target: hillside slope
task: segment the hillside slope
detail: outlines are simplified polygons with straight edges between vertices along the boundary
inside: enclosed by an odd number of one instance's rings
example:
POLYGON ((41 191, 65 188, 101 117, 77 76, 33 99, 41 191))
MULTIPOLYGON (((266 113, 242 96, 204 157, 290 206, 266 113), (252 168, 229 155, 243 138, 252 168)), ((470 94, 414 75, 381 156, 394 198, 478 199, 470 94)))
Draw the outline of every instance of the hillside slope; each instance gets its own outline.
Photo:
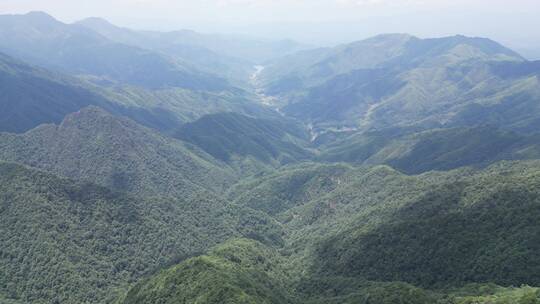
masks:
POLYGON ((182 142, 161 135, 126 118, 116 117, 96 107, 87 107, 66 117, 60 125, 43 125, 23 134, 0 133, 0 160, 20 163, 52 172, 59 175, 75 179, 88 181, 137 195, 155 195, 188 197, 203 190, 219 191, 235 180, 234 174, 206 153, 182 142))
POLYGON ((540 139, 537 134, 525 135, 514 132, 505 131, 491 126, 479 126, 481 127, 436 129, 409 134, 405 131, 368 132, 354 134, 337 139, 319 147, 321 151, 317 158, 319 161, 334 162, 342 161, 358 164, 387 164, 405 173, 414 174, 435 170, 450 170, 465 166, 483 167, 501 160, 540 159, 540 139))
MULTIPOLYGON (((236 187, 236 203, 256 208, 275 215, 284 225, 287 232, 284 253, 289 256, 288 265, 299 281, 327 278, 328 289, 337 288, 341 278, 358 282, 363 280, 388 282, 399 281, 426 288, 441 288, 460 287, 469 283, 496 283, 506 286, 539 285, 538 269, 540 262, 536 257, 539 228, 537 224, 540 213, 540 194, 536 191, 539 180, 537 161, 497 163, 483 170, 462 169, 446 172, 434 172, 413 176, 404 175, 388 167, 358 168, 339 165, 304 165, 291 168, 236 187)), ((317 295, 317 283, 304 288, 317 295)))
POLYGON ((251 237, 270 244, 280 244, 280 227, 263 214, 229 204, 212 195, 200 193, 190 198, 184 197, 148 200, 127 196, 92 184, 76 182, 13 164, 0 163, 0 262, 0 299, 7 298, 9 303, 109 303, 130 284, 162 267, 173 264, 200 252, 231 237, 251 237))
POLYGON ((112 82, 125 83, 149 88, 174 87, 202 90, 217 91, 229 88, 228 82, 219 77, 199 71, 192 66, 172 59, 159 53, 112 41, 97 33, 81 26, 65 24, 42 12, 33 12, 23 15, 0 15, 0 50, 10 55, 43 67, 76 75, 90 75, 101 83, 112 82))
POLYGON ((291 295, 287 292, 289 279, 284 269, 280 267, 283 258, 275 251, 256 242, 243 239, 239 239, 228 242, 213 249, 206 255, 190 259, 181 264, 161 272, 157 275, 134 286, 119 303, 126 304, 161 303, 167 304, 172 303, 186 304, 191 303, 208 303, 233 304, 237 303, 254 304, 282 304, 293 303, 291 295))
POLYGON ((76 111, 88 105, 107 105, 109 101, 92 92, 63 76, 33 67, 0 53, 0 88, 2 95, 0 99, 0 131, 15 132, 23 132, 43 123, 60 122, 66 114, 76 111))
POLYGON ((324 129, 330 126, 352 127, 364 130, 417 126, 426 129, 435 127, 456 126, 468 126, 488 123, 497 126, 530 133, 538 127, 538 101, 540 97, 539 68, 538 63, 526 61, 516 53, 488 39, 459 36, 431 39, 421 39, 406 35, 381 35, 366 40, 333 48, 304 52, 273 62, 262 71, 260 78, 268 95, 273 95, 284 101, 281 110, 285 113, 314 124, 316 129, 324 129))
POLYGON ((294 121, 281 118, 263 119, 255 118, 235 113, 218 113, 220 114, 207 115, 193 122, 185 124, 176 131, 175 137, 198 146, 212 156, 222 161, 230 163, 237 167, 249 169, 249 167, 263 167, 267 165, 276 167, 280 165, 301 161, 307 159, 312 155, 310 151, 306 149, 308 135, 305 129, 294 121))

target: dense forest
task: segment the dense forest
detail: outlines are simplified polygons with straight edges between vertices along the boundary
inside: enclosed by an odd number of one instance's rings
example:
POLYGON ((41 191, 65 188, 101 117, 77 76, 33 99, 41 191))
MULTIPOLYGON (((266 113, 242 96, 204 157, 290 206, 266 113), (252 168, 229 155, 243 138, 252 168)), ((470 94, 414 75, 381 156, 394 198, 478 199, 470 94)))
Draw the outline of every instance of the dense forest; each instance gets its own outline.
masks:
POLYGON ((142 31, 118 27, 102 19, 92 18, 68 24, 39 11, 23 15, 0 15, 0 304, 94 304, 213 303, 242 304, 507 304, 540 304, 540 66, 493 40, 460 36, 425 39, 403 34, 387 34, 333 47, 316 48, 299 43, 183 31, 170 32, 142 31))

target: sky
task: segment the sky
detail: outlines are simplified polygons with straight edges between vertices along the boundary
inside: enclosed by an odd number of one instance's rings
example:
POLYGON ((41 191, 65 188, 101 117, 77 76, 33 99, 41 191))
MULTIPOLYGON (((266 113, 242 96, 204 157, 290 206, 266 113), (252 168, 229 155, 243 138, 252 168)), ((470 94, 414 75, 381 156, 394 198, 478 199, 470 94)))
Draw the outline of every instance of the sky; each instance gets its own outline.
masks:
POLYGON ((329 45, 358 40, 382 33, 407 33, 422 37, 437 37, 459 34, 486 37, 496 40, 523 53, 540 58, 540 0, 0 0, 0 13, 24 13, 37 10, 44 11, 65 22, 71 22, 88 17, 102 17, 118 25, 140 29, 167 30, 190 29, 202 32, 221 33, 234 33, 273 39, 292 39, 315 45, 329 45))

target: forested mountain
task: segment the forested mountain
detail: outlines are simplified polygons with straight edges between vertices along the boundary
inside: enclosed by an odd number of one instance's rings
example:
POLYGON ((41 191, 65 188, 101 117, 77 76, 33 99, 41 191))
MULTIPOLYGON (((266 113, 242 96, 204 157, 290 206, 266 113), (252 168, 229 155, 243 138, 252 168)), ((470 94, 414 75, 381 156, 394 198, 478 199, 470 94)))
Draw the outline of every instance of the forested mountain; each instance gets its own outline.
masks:
MULTIPOLYGON (((540 217, 537 189, 539 162, 510 162, 495 165, 481 171, 463 169, 442 173, 429 173, 417 176, 407 176, 387 167, 359 168, 339 165, 335 166, 306 165, 293 168, 239 185, 231 195, 238 198, 237 203, 250 206, 275 215, 284 225, 287 232, 286 245, 281 252, 286 258, 287 268, 299 303, 394 303, 400 298, 406 303, 469 303, 461 297, 471 296, 467 301, 482 300, 473 296, 498 292, 494 287, 473 288, 466 283, 496 283, 507 286, 518 286, 522 284, 538 285, 537 269, 540 263, 536 258, 538 238, 536 223, 540 217), (413 284, 384 283, 393 281, 413 284), (414 285, 425 288, 416 289, 414 285)), ((509 294, 494 296, 508 301, 499 303, 519 303, 519 297, 534 299, 536 290, 532 289, 522 294, 516 291, 514 298, 509 294)))
MULTIPOLYGON (((177 128, 184 119, 189 121, 189 117, 182 116, 170 105, 158 106, 156 100, 165 99, 162 92, 151 93, 142 89, 129 91, 127 90, 95 87, 71 77, 32 66, 8 56, 0 53, 0 88, 2 92, 0 99, 0 131, 21 133, 45 123, 60 123, 66 115, 89 105, 99 106, 115 114, 128 116, 147 126, 160 130, 177 128), (138 102, 141 98, 145 98, 144 102, 138 102)), ((180 89, 176 89, 176 95, 183 96, 181 103, 173 98, 166 99, 177 108, 190 107, 194 112, 198 112, 199 107, 189 106, 198 95, 188 93, 180 89)), ((226 107, 226 96, 212 95, 208 97, 210 103, 220 100, 222 105, 226 107)), ((240 101, 229 107, 237 109, 242 108, 244 103, 240 101)), ((206 105, 206 111, 216 110, 206 105)), ((168 95, 174 95, 170 91, 168 95)))
POLYGON ((267 243, 280 243, 280 227, 262 214, 232 205, 214 196, 200 192, 191 197, 141 199, 124 195, 93 184, 76 182, 13 164, 0 163, 0 238, 2 245, 0 249, 0 302, 5 303, 3 297, 22 303, 106 303, 111 301, 128 285, 164 266, 201 252, 231 237, 246 236, 256 238, 267 243))
POLYGON ((44 123, 60 123, 66 115, 89 105, 95 105, 117 115, 127 116, 146 126, 165 132, 172 132, 184 123, 195 120, 207 114, 233 111, 244 114, 264 117, 275 116, 274 112, 253 102, 249 93, 238 90, 219 92, 196 91, 179 88, 166 88, 149 90, 141 87, 127 86, 101 87, 79 79, 33 66, 9 56, 0 53, 0 88, 3 93, 0 97, 0 131, 22 133, 44 123))
POLYGON ((68 81, 65 77, 32 67, 0 53, 0 88, 2 92, 0 107, 0 131, 19 132, 25 131, 43 123, 59 122, 69 113, 74 112, 85 106, 92 104, 99 105, 107 103, 105 99, 75 84, 68 81))
POLYGON ((480 122, 517 130, 530 132, 537 129, 540 85, 538 81, 538 63, 526 61, 516 53, 488 39, 459 36, 433 39, 421 39, 406 35, 382 35, 370 39, 330 49, 322 49, 300 53, 275 61, 262 71, 260 78, 268 95, 275 95, 285 99, 282 109, 285 113, 313 123, 323 128, 327 125, 351 126, 363 129, 415 126, 426 128, 446 126, 476 125, 480 122))
MULTIPOLYGON (((0 51, 10 55, 0 55, 0 85, 3 92, 0 105, 5 110, 0 115, 0 131, 23 132, 44 123, 59 123, 65 115, 88 105, 97 105, 114 114, 127 116, 146 126, 168 133, 177 129, 181 124, 195 120, 205 115, 223 112, 233 112, 264 117, 273 116, 274 112, 257 103, 253 93, 236 87, 249 87, 248 77, 252 71, 251 65, 218 55, 219 60, 228 63, 231 69, 240 69, 243 76, 239 79, 230 75, 215 76, 226 70, 207 55, 209 50, 193 50, 191 56, 182 56, 151 49, 154 45, 150 36, 140 34, 149 39, 146 46, 131 45, 109 39, 99 33, 78 24, 64 24, 43 13, 36 12, 23 15, 0 15, 0 51), (216 71, 206 71, 202 64, 214 67, 216 71)), ((140 32, 125 30, 136 35, 140 32)))
POLYGON ((67 25, 44 13, 34 12, 26 15, 0 15, 0 281, 0 302, 11 304, 85 303, 122 304, 179 303, 355 304, 360 303, 457 304, 540 304, 540 132, 540 65, 491 40, 461 36, 425 39, 403 34, 388 34, 334 47, 311 49, 293 41, 273 41, 219 34, 202 34, 186 30, 167 32, 130 30, 95 17, 67 25))
POLYGON ((21 163, 46 170, 73 179, 89 181, 123 191, 139 195, 156 195, 190 197, 204 190, 219 191, 235 181, 233 172, 202 151, 177 140, 163 136, 128 119, 113 116, 96 107, 88 107, 69 115, 58 125, 43 125, 21 135, 4 133, 0 135, 0 160, 21 163))
POLYGON ((242 171, 246 170, 250 171, 268 165, 276 167, 280 165, 302 161, 310 158, 313 154, 306 148, 308 140, 308 133, 303 127, 294 121, 278 117, 271 119, 258 119, 234 113, 221 113, 205 116, 194 122, 185 124, 175 133, 175 137, 198 146, 217 159, 229 163, 242 171))
POLYGON ((321 153, 317 156, 318 160, 330 162, 347 162, 359 164, 387 164, 404 172, 412 174, 435 170, 449 170, 464 166, 486 166, 499 160, 539 159, 540 155, 540 139, 538 134, 524 135, 514 132, 501 130, 491 126, 439 129, 417 132, 378 131, 352 134, 320 147, 321 153))
POLYGON ((241 303, 272 303, 279 304, 294 303, 288 291, 290 279, 282 266, 284 261, 277 251, 271 249, 257 242, 243 239, 228 242, 215 248, 207 255, 190 259, 181 264, 162 272, 154 278, 143 281, 130 290, 124 299, 119 302, 124 304, 149 303, 241 303))
POLYGON ((321 244, 316 254, 322 263, 321 271, 349 277, 356 276, 377 281, 403 281, 427 288, 457 286, 475 282, 491 282, 507 286, 518 286, 522 284, 539 285, 540 279, 537 275, 540 263, 535 257, 538 247, 537 225, 540 207, 536 190, 538 181, 538 163, 525 163, 521 165, 503 165, 490 168, 484 172, 472 176, 438 184, 398 210, 392 212, 386 220, 370 229, 362 224, 346 229, 321 244))
POLYGON ((525 286, 518 288, 502 288, 495 285, 477 284, 453 290, 447 294, 421 289, 399 281, 391 283, 354 280, 346 278, 332 278, 328 280, 308 281, 294 291, 292 278, 284 265, 286 258, 270 248, 255 242, 241 239, 228 242, 215 248, 207 255, 188 260, 138 284, 124 297, 118 303, 128 304, 143 303, 195 303, 199 302, 210 303, 343 303, 351 304, 356 303, 366 304, 371 303, 403 303, 414 304, 453 303, 457 304, 474 303, 484 304, 491 303, 501 304, 506 303, 535 303, 539 293, 538 289, 525 286), (353 292, 341 297, 339 292, 353 292), (215 285, 210 282, 220 282, 215 285))

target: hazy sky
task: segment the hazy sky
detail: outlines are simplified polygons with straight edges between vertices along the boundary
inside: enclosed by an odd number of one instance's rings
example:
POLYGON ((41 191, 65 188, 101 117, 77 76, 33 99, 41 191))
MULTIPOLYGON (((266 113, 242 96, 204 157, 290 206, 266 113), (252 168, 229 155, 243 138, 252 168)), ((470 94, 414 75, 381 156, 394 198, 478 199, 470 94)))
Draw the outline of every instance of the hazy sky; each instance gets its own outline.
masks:
POLYGON ((488 37, 499 41, 522 51, 536 50, 540 56, 540 0, 190 0, 0 0, 0 13, 23 13, 33 10, 43 10, 65 22, 69 22, 91 16, 103 17, 116 24, 135 28, 169 30, 187 28, 205 32, 216 32, 239 33, 272 38, 290 38, 314 44, 328 44, 361 39, 375 34, 391 32, 404 32, 424 37, 429 37, 459 34, 488 37))

